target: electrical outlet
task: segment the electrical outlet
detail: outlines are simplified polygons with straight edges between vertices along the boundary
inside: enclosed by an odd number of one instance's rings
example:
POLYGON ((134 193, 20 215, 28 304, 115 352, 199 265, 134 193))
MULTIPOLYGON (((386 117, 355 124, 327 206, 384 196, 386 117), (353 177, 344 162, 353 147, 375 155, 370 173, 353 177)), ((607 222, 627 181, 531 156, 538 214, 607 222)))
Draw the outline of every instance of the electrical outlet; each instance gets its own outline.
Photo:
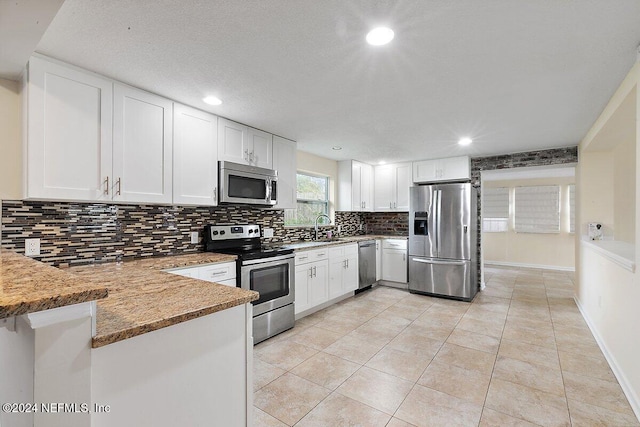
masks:
POLYGON ((38 238, 34 238, 30 239, 25 239, 25 255, 28 256, 35 256, 40 255, 40 239, 38 238))
POLYGON ((265 239, 266 238, 272 238, 274 235, 274 229, 272 228, 264 228, 263 230, 265 239))
POLYGON ((361 222, 359 225, 359 230, 362 231, 363 229, 363 225, 361 222))
POLYGON ((342 229, 341 225, 338 225, 337 228, 337 232, 340 233, 341 233, 341 227, 342 229))
POLYGON ((190 233, 190 238, 191 244, 197 244, 199 241, 199 233, 196 231, 190 233))

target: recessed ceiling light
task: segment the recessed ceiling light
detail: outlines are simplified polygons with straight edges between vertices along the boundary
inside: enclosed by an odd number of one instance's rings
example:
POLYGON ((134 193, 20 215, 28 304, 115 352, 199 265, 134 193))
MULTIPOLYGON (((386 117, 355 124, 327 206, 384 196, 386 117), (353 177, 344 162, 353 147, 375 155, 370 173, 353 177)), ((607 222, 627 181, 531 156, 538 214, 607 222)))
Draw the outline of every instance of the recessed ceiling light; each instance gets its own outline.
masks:
POLYGON ((332 150, 337 150, 335 151, 342 150, 342 147, 338 146, 334 146, 333 148, 332 146, 332 150))
POLYGON ((222 103, 222 101, 218 98, 214 96, 208 96, 204 98, 203 97, 203 102, 204 102, 210 105, 221 105, 222 103))
POLYGON ((473 142, 471 138, 465 137, 463 138, 461 138, 458 142, 458 144, 464 146, 469 145, 473 142))
POLYGON ((386 161, 379 161, 378 164, 381 165, 385 165, 386 163, 386 161))
POLYGON ((384 27, 377 27, 370 31, 366 36, 366 40, 370 45, 377 46, 384 45, 390 42, 394 37, 394 32, 390 28, 384 27))

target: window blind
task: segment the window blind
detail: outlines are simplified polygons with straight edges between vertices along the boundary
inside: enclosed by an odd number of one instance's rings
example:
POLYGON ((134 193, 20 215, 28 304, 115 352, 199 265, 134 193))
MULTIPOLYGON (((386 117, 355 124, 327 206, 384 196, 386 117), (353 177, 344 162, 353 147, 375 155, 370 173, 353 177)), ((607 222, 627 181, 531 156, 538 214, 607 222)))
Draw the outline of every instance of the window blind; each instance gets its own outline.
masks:
POLYGON ((508 229, 509 207, 509 187, 498 187, 496 188, 484 188, 482 202, 482 226, 484 232, 506 232, 508 229))
POLYGON ((575 233, 575 184, 571 184, 570 186, 569 184, 569 193, 570 225, 570 233, 575 233))
POLYGON ((538 186, 516 187, 515 192, 514 210, 515 216, 515 231, 529 233, 557 233, 560 231, 559 194, 559 185, 553 186, 538 186))

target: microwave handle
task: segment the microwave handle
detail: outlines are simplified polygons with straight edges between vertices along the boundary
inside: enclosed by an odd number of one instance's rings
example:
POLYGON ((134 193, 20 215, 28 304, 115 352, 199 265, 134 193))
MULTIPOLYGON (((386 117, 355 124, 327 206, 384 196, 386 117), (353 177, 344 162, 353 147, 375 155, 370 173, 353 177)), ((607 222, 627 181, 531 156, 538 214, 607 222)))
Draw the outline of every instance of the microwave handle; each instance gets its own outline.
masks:
POLYGON ((270 200, 271 198, 271 182, 272 182, 270 178, 266 179, 265 178, 266 192, 266 200, 267 204, 270 200))

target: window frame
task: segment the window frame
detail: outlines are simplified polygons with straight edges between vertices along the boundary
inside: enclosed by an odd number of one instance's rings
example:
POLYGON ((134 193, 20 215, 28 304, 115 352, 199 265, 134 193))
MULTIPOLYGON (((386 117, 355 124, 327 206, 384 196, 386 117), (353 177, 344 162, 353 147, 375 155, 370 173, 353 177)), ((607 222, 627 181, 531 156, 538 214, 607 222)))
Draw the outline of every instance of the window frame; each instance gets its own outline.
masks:
MULTIPOLYGON (((307 205, 324 205, 324 212, 326 215, 330 215, 330 196, 329 192, 330 188, 330 176, 317 173, 297 170, 296 173, 296 206, 300 203, 307 205), (318 199, 302 199, 297 197, 298 193, 298 175, 302 175, 315 178, 322 178, 325 182, 325 194, 326 198, 324 200, 318 199)), ((284 222, 285 220, 284 227, 306 227, 312 226, 316 225, 312 223, 308 224, 287 224, 285 215, 284 222)), ((293 209, 286 209, 286 211, 297 211, 297 208, 293 209)))

